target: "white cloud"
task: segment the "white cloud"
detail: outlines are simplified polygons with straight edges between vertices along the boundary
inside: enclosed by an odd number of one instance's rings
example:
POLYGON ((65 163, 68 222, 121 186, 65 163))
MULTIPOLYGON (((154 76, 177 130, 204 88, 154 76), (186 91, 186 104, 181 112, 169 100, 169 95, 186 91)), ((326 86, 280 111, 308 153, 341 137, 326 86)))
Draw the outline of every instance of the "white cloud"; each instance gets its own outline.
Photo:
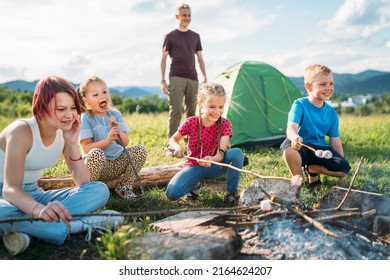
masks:
POLYGON ((6 64, 1 66, 0 67, 0 80, 5 81, 7 81, 15 79, 15 77, 25 77, 26 73, 25 74, 26 69, 21 68, 12 66, 6 64))
POLYGON ((327 31, 333 40, 347 40, 366 39, 374 35, 385 28, 390 27, 390 2, 386 0, 345 0, 344 4, 340 6, 339 10, 336 13, 333 18, 322 22, 322 24, 326 26, 327 31))
MULTIPOLYGON (((76 83, 91 75, 99 75, 111 86, 142 85, 157 85, 160 79, 160 69, 161 49, 164 35, 178 26, 174 14, 176 5, 182 3, 176 0, 117 0, 113 1, 105 0, 44 0, 36 1, 16 0, 10 1, 0 0, 0 32, 2 40, 0 46, 0 83, 13 79, 35 80, 50 74, 60 75, 76 83)), ((270 64, 286 75, 298 76, 309 63, 324 63, 338 71, 354 72, 365 67, 386 70, 390 69, 390 64, 386 59, 390 45, 389 34, 390 0, 335 0, 324 6, 312 2, 302 5, 301 1, 281 0, 277 2, 250 0, 197 0, 188 2, 192 9, 192 22, 190 28, 201 35, 207 74, 210 80, 233 64, 247 60, 256 60, 270 64)))
POLYGON ((272 14, 260 9, 248 10, 248 7, 240 6, 229 6, 224 3, 224 8, 217 10, 212 13, 213 19, 212 23, 205 21, 199 23, 198 25, 200 30, 203 30, 202 35, 202 40, 207 41, 211 44, 216 43, 222 43, 230 40, 239 38, 253 33, 260 28, 270 25, 278 17, 274 14, 272 14))

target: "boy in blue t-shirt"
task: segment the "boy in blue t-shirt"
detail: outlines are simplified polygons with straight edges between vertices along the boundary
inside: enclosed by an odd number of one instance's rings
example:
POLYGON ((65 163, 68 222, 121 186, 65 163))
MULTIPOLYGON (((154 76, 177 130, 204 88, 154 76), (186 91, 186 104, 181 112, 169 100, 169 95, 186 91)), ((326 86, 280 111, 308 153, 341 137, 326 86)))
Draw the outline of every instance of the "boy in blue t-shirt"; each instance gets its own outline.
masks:
POLYGON ((329 68, 323 65, 314 64, 306 68, 304 75, 304 84, 309 96, 295 100, 290 110, 288 117, 288 122, 286 131, 287 137, 280 147, 283 157, 292 175, 291 184, 299 187, 303 181, 303 176, 302 165, 308 176, 309 184, 311 188, 321 185, 319 174, 323 174, 339 178, 338 186, 346 186, 345 179, 350 169, 350 165, 343 156, 344 155, 338 127, 339 123, 337 113, 330 105, 326 103, 331 97, 334 91, 334 84, 332 72, 329 68), (300 144, 306 144, 317 150, 330 150, 333 156, 330 158, 320 157, 310 149, 300 144), (324 140, 327 135, 329 138, 329 144, 324 140))

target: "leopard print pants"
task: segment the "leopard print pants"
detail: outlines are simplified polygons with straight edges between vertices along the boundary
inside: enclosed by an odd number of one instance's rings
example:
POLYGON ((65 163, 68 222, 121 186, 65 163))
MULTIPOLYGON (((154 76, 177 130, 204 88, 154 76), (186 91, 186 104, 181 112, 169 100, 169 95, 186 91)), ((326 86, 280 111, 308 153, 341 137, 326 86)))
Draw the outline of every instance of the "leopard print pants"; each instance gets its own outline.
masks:
MULTIPOLYGON (((136 175, 129 161, 126 151, 124 151, 119 157, 114 160, 107 160, 103 150, 99 148, 94 148, 88 152, 85 161, 87 167, 90 173, 91 177, 91 181, 101 181, 106 182, 115 179, 121 178, 122 184, 125 186, 130 185, 136 179, 136 175)), ((138 173, 144 165, 146 160, 147 154, 145 147, 139 145, 126 148, 130 155, 133 164, 135 168, 137 173, 138 173)))

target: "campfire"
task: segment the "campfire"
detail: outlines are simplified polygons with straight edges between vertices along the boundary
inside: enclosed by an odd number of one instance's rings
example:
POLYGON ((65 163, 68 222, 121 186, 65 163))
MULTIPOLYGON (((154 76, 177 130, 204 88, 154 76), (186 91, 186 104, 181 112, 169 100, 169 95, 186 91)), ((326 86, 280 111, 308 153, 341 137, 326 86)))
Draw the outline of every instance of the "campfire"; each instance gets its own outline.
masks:
POLYGON ((372 193, 361 192, 343 188, 334 187, 313 209, 301 204, 297 198, 293 199, 295 193, 298 197, 299 190, 293 188, 286 182, 280 182, 260 179, 253 182, 241 196, 241 205, 252 207, 234 216, 230 217, 226 224, 235 227, 242 239, 243 243, 239 258, 244 259, 293 259, 362 260, 366 259, 375 260, 390 259, 390 201, 388 197, 372 193), (265 209, 264 204, 258 202, 268 201, 270 195, 272 208, 265 209))

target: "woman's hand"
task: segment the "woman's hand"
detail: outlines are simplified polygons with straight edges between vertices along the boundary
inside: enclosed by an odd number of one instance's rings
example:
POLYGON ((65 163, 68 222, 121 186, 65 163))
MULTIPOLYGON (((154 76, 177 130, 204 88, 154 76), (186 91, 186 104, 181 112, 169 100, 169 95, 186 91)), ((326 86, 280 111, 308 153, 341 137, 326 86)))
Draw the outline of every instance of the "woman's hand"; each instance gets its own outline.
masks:
POLYGON ((63 136, 66 143, 73 144, 78 144, 78 139, 80 131, 80 116, 77 115, 74 119, 72 126, 70 130, 64 130, 63 132, 63 136))
POLYGON ((35 206, 31 214, 33 218, 39 218, 47 222, 58 222, 61 220, 67 225, 69 226, 70 221, 72 220, 72 216, 64 205, 58 201, 52 201, 54 202, 49 202, 46 206, 39 204, 35 206))

